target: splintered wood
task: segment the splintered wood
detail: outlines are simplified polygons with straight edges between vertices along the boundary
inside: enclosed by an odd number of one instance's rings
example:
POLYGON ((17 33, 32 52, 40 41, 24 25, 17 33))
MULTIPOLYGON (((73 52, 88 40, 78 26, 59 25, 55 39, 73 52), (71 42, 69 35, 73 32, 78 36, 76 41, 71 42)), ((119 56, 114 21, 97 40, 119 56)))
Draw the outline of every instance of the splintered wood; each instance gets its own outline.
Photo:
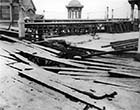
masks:
POLYGON ((7 110, 5 109, 16 110, 20 109, 25 110, 44 110, 48 109, 53 110, 86 110, 90 109, 97 110, 140 110, 140 88, 140 78, 140 63, 134 61, 127 58, 123 58, 111 56, 95 56, 90 58, 78 59, 71 59, 59 58, 58 55, 60 51, 47 47, 25 41, 19 41, 18 39, 12 38, 1 34, 0 45, 0 105, 0 109, 7 110))

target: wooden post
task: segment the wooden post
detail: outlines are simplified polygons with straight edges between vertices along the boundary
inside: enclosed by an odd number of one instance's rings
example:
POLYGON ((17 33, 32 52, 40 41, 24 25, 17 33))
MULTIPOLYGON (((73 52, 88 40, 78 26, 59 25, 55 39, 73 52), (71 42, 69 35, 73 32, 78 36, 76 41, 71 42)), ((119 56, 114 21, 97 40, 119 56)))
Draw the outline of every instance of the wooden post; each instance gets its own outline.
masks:
POLYGON ((132 3, 131 6, 131 15, 130 20, 133 21, 134 19, 134 5, 136 5, 132 3))
POLYGON ((25 25, 23 13, 23 8, 21 4, 23 3, 21 2, 23 1, 19 0, 19 18, 18 22, 19 32, 19 39, 23 39, 25 36, 25 25))
POLYGON ((140 53, 140 23, 139 25, 139 36, 138 47, 138 53, 140 53))
POLYGON ((109 19, 109 7, 107 5, 107 22, 109 19))
POLYGON ((112 21, 114 18, 114 9, 112 9, 112 21))
POLYGON ((136 4, 138 5, 138 14, 139 26, 139 35, 138 48, 138 52, 140 55, 140 3, 136 4))
POLYGON ((138 3, 138 19, 140 23, 140 3, 138 3))

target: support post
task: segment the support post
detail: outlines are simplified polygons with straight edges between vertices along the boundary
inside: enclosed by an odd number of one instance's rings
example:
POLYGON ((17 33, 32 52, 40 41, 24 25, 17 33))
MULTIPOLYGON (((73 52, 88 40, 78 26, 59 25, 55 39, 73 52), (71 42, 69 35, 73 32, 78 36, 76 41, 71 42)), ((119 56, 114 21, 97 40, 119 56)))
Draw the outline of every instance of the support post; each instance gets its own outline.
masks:
POLYGON ((140 55, 140 3, 138 3, 138 14, 139 26, 139 35, 138 48, 138 52, 140 55))
POLYGON ((70 10, 68 8, 68 19, 70 19, 70 10))
POLYGON ((19 18, 18 22, 19 32, 19 39, 23 39, 25 36, 25 25, 23 12, 23 8, 21 4, 23 3, 21 2, 23 1, 19 0, 19 18))
POLYGON ((139 34, 138 45, 138 53, 140 53, 140 23, 139 25, 139 34))
POLYGON ((112 21, 114 18, 114 9, 112 9, 112 21))
POLYGON ((130 20, 133 21, 134 21, 134 5, 136 4, 132 3, 131 6, 131 13, 130 20))
POLYGON ((138 3, 138 17, 140 23, 140 3, 138 3))
POLYGON ((109 18, 109 7, 107 5, 107 18, 106 16, 108 22, 109 18))

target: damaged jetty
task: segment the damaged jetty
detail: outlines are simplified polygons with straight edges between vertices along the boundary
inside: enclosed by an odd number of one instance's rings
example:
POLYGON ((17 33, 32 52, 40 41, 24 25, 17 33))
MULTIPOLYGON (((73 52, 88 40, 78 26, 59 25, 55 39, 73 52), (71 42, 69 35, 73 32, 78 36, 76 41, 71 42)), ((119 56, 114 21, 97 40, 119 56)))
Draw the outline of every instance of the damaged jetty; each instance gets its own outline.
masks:
MULTIPOLYGON (((98 20, 40 20, 42 19, 27 22, 24 24, 24 20, 22 15, 23 9, 21 8, 20 13, 19 28, 14 28, 11 23, 10 26, 0 26, 0 110, 140 110, 140 104, 140 58, 138 53, 139 47, 138 32, 131 32, 138 29, 138 20, 132 22, 126 19, 114 19, 114 21, 98 20), (97 32, 103 32, 102 34, 96 35, 97 32), (112 36, 115 36, 115 40, 111 40, 112 36), (92 48, 88 45, 92 43, 92 48), (121 41, 118 37, 123 38, 121 41)), ((20 8, 21 2, 19 2, 20 8)))
MULTIPOLYGON (((120 54, 118 54, 118 50, 110 51, 103 51, 99 50, 73 46, 69 43, 63 40, 52 40, 32 42, 26 39, 20 40, 19 39, 9 35, 9 31, 2 29, 3 34, 1 34, 0 39, 0 57, 1 61, 0 63, 1 67, 0 86, 0 108, 19 109, 19 108, 26 109, 29 107, 33 109, 56 109, 63 108, 61 109, 86 110, 92 109, 99 110, 118 110, 122 108, 129 110, 133 109, 137 110, 140 108, 139 104, 140 92, 139 86, 140 78, 140 63, 134 60, 133 55, 125 56, 126 52, 122 49, 120 54)), ((13 31, 13 35, 15 34, 13 31)))

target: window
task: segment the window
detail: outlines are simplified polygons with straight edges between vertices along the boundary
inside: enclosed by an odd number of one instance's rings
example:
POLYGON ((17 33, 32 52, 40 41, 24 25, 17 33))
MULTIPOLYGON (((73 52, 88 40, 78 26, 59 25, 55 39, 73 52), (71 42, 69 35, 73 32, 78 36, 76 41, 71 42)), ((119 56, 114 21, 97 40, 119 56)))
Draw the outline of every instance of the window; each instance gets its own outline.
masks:
POLYGON ((0 20, 10 20, 10 6, 4 6, 0 5, 0 20))
POLYGON ((9 3, 9 0, 0 0, 0 3, 9 3))

